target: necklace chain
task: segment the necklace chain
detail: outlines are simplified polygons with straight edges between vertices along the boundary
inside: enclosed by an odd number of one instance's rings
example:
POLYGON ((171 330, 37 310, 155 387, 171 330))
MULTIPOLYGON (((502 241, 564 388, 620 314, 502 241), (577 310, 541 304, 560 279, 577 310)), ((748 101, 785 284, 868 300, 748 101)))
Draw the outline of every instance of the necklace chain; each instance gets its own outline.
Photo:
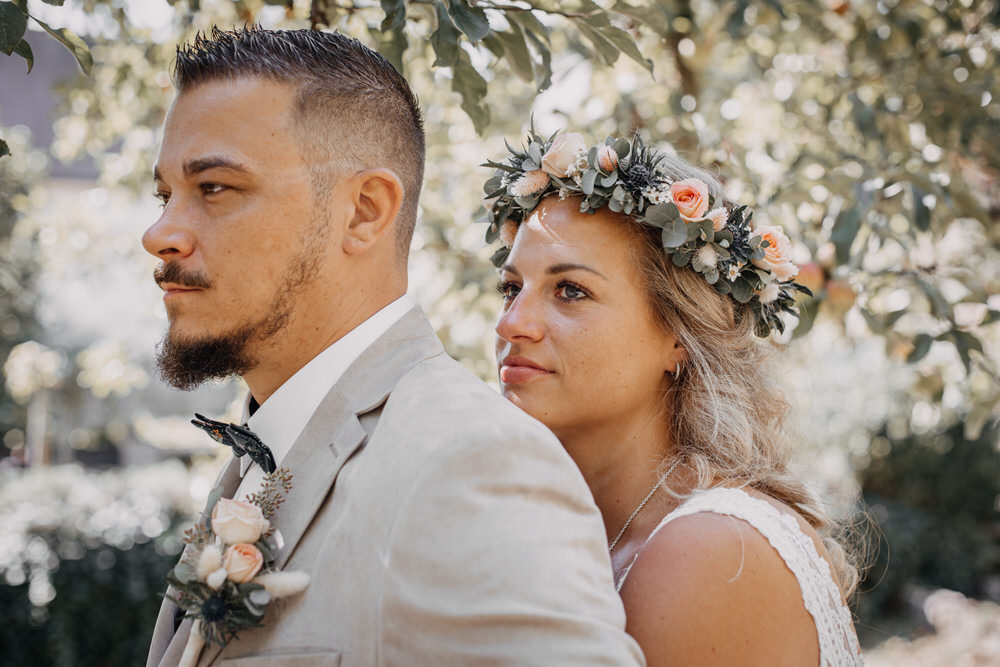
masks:
POLYGON ((646 496, 630 515, 621 529, 609 546, 609 554, 613 551, 631 523, 639 513, 650 500, 663 483, 677 467, 681 461, 679 457, 664 474, 659 477, 656 483, 646 496))

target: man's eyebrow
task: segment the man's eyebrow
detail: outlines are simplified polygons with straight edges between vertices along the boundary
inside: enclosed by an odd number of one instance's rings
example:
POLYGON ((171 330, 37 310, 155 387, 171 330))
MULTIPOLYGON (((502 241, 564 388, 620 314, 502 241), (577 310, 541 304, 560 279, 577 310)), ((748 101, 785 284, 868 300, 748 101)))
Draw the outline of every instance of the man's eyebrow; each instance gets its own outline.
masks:
MULTIPOLYGON (((188 178, 201 172, 211 169, 224 169, 245 174, 249 174, 250 170, 241 163, 228 158, 217 156, 212 156, 188 161, 183 166, 184 177, 188 178)), ((154 166, 153 179, 157 181, 163 180, 162 174, 158 166, 154 166)))
POLYGON ((240 163, 228 158, 220 156, 211 156, 203 158, 196 159, 185 163, 182 169, 186 178, 207 170, 219 168, 237 172, 248 173, 250 171, 247 167, 240 163))

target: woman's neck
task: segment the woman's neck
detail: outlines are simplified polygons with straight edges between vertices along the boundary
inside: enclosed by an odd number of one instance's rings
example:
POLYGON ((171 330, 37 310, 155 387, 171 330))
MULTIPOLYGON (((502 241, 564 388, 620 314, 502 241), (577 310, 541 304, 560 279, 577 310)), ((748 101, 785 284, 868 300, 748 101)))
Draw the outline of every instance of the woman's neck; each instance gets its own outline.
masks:
POLYGON ((659 478, 661 462, 670 459, 672 447, 668 426, 658 410, 645 415, 639 415, 629 420, 559 430, 556 434, 581 471, 591 490, 603 517, 609 542, 614 539, 635 509, 653 488, 659 478))

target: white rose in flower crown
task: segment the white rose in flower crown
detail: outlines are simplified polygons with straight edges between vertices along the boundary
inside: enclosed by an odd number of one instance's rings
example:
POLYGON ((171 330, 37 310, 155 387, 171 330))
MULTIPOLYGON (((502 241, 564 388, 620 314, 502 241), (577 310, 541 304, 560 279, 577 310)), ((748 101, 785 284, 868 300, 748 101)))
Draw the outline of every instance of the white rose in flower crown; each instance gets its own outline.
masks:
POLYGON ((248 502, 222 498, 216 504, 212 513, 212 530, 225 544, 251 543, 255 542, 260 538, 261 534, 269 528, 269 524, 259 507, 248 502))
POLYGON ((770 271, 778 281, 789 281, 798 274, 798 267, 790 260, 791 243, 780 226, 760 226, 754 232, 769 243, 768 247, 764 249, 764 258, 752 260, 754 264, 760 268, 770 271))
POLYGON ((541 170, 552 176, 559 178, 566 178, 568 167, 575 162, 580 153, 586 153, 586 144, 582 135, 578 133, 568 133, 557 136, 552 143, 548 151, 544 154, 542 159, 541 170))

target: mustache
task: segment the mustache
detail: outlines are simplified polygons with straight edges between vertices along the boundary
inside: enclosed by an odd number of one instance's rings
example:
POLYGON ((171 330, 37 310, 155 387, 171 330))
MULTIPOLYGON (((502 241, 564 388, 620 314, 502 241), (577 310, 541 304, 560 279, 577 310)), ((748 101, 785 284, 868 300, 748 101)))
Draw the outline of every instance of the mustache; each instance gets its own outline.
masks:
POLYGON ((155 270, 153 276, 158 286, 167 283, 175 284, 189 288, 208 288, 212 286, 210 279, 203 273, 185 271, 177 262, 169 262, 159 265, 155 270))

